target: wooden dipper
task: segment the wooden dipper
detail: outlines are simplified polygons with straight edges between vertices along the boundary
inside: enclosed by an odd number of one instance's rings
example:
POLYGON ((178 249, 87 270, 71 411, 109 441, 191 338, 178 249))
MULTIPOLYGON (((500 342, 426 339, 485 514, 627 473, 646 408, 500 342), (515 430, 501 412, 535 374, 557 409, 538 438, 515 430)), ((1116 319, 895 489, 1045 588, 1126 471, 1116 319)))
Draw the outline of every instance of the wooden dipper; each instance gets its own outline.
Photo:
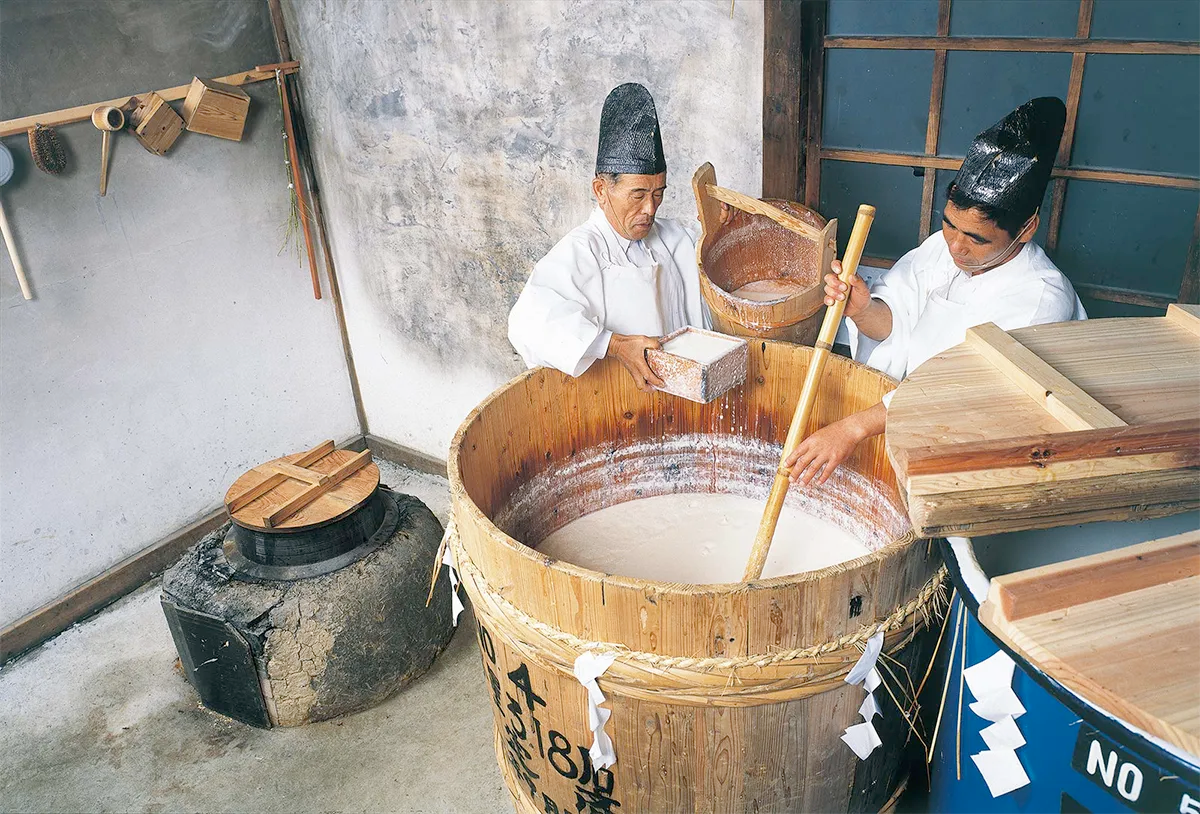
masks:
MULTIPOLYGON (((761 578, 789 484, 789 470, 785 463, 786 459, 798 446, 812 410, 821 376, 846 304, 846 300, 835 300, 833 305, 827 308, 807 371, 800 396, 791 422, 773 484, 744 575, 744 582, 761 578)), ((863 204, 859 208, 842 262, 841 282, 848 284, 855 273, 876 211, 874 207, 863 204)))
POLYGON ((102 134, 102 155, 100 177, 100 195, 105 197, 106 193, 112 132, 122 129, 125 124, 125 114, 121 109, 111 106, 97 107, 92 113, 91 118, 93 124, 102 134))

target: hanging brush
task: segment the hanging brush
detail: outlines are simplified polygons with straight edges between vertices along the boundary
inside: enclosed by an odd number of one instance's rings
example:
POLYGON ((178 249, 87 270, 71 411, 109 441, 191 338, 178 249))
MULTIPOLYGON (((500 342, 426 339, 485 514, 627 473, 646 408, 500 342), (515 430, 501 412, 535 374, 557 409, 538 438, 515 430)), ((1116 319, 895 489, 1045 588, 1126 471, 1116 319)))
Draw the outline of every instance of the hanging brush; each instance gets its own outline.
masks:
MULTIPOLYGON (((27 301, 33 298, 24 271, 8 222, 3 206, 0 200, 0 231, 6 244, 23 296, 27 301)), ((0 143, 0 187, 8 182, 13 174, 14 166, 12 155, 6 146, 0 143)))
POLYGON ((54 175, 62 173, 67 168, 67 157, 65 149, 55 129, 35 123, 35 127, 28 132, 29 147, 33 162, 41 171, 54 175))

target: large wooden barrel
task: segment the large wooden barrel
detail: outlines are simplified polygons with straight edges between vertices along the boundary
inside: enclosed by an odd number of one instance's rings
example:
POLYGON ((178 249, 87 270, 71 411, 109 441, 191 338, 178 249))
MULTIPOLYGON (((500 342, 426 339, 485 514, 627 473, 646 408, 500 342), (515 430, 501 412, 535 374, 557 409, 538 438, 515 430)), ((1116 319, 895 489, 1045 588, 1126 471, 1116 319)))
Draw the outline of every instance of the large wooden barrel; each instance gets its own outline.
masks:
MULTIPOLYGON (((821 267, 822 251, 815 241, 789 230, 763 215, 731 209, 728 220, 705 238, 699 250, 701 292, 711 312, 714 329, 732 335, 780 340, 812 346, 824 313, 821 267), (752 284, 773 286, 775 299, 760 301, 737 293, 752 284)), ((766 202, 819 230, 826 226, 826 220, 818 213, 796 202, 770 199, 766 202)))
MULTIPOLYGON (((628 500, 674 492, 724 492, 766 498, 812 349, 765 341, 752 344, 747 383, 709 405, 638 391, 621 365, 601 361, 578 380, 544 367, 523 374, 495 392, 467 417, 453 441, 449 462, 453 507, 450 543, 477 617, 485 679, 494 705, 497 758, 519 812, 606 811, 683 812, 879 810, 895 790, 906 724, 882 687, 875 694, 885 713, 874 721, 885 745, 861 763, 839 736, 859 718, 864 691, 843 681, 869 635, 885 630, 885 652, 921 680, 910 643, 941 601, 944 573, 926 541, 913 537, 880 438, 864 443, 824 488, 793 489, 788 502, 852 530, 872 550, 865 556, 817 571, 745 583, 702 585, 656 582, 600 573, 541 555, 535 548, 548 534, 585 514, 628 500), (585 651, 615 654, 616 660, 598 680, 612 714, 606 728, 618 755, 615 766, 598 771, 589 759, 588 693, 572 674, 575 658, 585 651)), ((820 426, 877 402, 893 381, 842 357, 831 358, 812 420, 820 426)), ((898 700, 908 694, 902 685, 884 675, 898 700)))

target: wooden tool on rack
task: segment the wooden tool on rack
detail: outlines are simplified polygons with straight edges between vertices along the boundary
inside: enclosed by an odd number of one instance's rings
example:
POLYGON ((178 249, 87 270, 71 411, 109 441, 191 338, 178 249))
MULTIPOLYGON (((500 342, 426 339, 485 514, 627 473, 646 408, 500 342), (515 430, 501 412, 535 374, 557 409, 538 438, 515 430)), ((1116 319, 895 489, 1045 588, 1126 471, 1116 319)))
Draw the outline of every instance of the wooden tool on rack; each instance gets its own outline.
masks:
POLYGON ((102 148, 99 195, 106 196, 112 133, 121 130, 125 124, 125 115, 121 109, 113 106, 100 106, 93 111, 91 118, 93 124, 102 134, 102 148))
MULTIPOLYGON (((777 471, 743 579, 748 581, 760 578, 765 565, 774 533, 789 485, 789 471, 784 462, 799 444, 811 413, 822 374, 846 304, 846 300, 836 301, 827 308, 781 455, 777 471)), ((842 261, 842 271, 839 277, 845 284, 855 275, 875 214, 875 207, 861 204, 842 261)))

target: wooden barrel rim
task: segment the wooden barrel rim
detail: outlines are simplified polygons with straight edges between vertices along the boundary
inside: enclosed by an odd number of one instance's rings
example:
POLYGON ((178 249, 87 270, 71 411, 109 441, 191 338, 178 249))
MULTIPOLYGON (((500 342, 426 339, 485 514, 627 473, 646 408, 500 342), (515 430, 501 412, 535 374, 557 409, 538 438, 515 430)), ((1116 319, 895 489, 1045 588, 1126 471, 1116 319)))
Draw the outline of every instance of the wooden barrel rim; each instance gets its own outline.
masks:
MULTIPOLYGON (((512 537, 498 527, 477 505, 465 488, 458 456, 451 454, 447 466, 454 508, 466 511, 475 525, 485 528, 493 540, 502 542, 512 552, 529 561, 577 576, 589 578, 603 578, 606 584, 634 589, 652 587, 660 593, 705 594, 722 589, 733 591, 775 587, 803 582, 815 582, 834 574, 875 561, 880 561, 910 545, 917 539, 912 530, 863 556, 810 571, 744 582, 712 583, 679 583, 636 578, 596 571, 548 556, 512 537)), ((485 409, 510 387, 514 387, 536 374, 537 368, 525 371, 497 388, 466 416, 451 442, 450 451, 460 449, 466 434, 485 409)), ((852 360, 844 359, 846 363, 895 383, 895 379, 852 360)))

